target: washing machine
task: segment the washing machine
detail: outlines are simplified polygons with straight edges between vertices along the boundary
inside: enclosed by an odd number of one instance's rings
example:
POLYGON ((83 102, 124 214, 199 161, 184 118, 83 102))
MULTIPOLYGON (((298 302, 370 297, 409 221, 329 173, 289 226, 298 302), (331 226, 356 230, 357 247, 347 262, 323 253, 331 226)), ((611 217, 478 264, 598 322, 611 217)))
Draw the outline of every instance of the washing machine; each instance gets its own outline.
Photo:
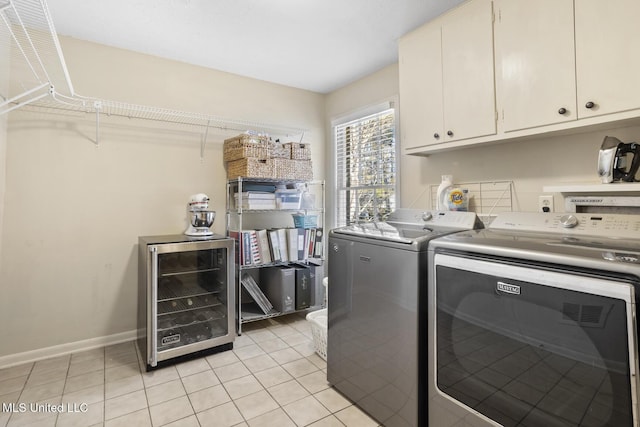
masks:
POLYGON ((392 213, 387 221, 356 224, 332 230, 329 235, 328 256, 328 324, 327 377, 331 385, 381 424, 390 427, 414 427, 426 423, 426 407, 418 405, 418 395, 423 393, 425 384, 420 382, 420 370, 427 368, 418 362, 427 356, 420 357, 419 332, 426 333, 427 250, 429 241, 435 237, 483 226, 473 212, 426 212, 407 209, 401 209, 392 213))
POLYGON ((462 232, 430 241, 428 271, 428 370, 423 380, 428 384, 427 401, 421 403, 429 406, 429 427, 473 426, 545 427, 554 426, 638 426, 638 365, 637 306, 640 281, 640 215, 570 213, 501 213, 486 230, 462 232))

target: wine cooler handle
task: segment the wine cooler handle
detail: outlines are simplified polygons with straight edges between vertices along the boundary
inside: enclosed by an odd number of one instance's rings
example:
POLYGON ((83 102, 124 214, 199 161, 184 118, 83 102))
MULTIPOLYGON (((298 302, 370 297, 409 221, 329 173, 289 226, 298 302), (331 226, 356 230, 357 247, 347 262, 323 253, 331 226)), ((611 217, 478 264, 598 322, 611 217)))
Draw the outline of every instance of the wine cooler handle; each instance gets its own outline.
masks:
POLYGON ((150 245, 149 249, 152 255, 151 278, 151 302, 150 306, 151 320, 151 331, 146 332, 151 335, 150 352, 149 359, 148 361, 150 366, 155 367, 157 364, 157 302, 158 270, 158 258, 157 247, 150 245))

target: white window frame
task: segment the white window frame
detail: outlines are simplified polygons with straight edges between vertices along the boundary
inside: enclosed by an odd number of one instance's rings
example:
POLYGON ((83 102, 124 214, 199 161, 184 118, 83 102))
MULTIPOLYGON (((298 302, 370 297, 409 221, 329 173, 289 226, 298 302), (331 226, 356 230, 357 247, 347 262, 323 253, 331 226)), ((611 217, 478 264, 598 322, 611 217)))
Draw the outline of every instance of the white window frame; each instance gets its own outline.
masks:
MULTIPOLYGON (((387 110, 393 109, 394 119, 394 142, 395 170, 394 185, 390 186, 384 185, 371 186, 372 189, 384 187, 393 189, 396 209, 399 205, 400 201, 400 179, 399 166, 400 162, 399 135, 399 110, 397 106, 397 100, 393 99, 379 104, 359 109, 332 121, 331 126, 333 143, 334 183, 333 193, 334 207, 333 212, 335 225, 339 227, 345 225, 344 213, 340 212, 341 208, 341 192, 347 191, 347 188, 352 188, 355 190, 368 188, 366 186, 356 187, 348 187, 341 186, 340 167, 341 160, 338 156, 338 148, 337 128, 349 123, 363 119, 370 116, 379 114, 387 110)), ((375 220, 380 218, 369 218, 369 220, 375 220)))

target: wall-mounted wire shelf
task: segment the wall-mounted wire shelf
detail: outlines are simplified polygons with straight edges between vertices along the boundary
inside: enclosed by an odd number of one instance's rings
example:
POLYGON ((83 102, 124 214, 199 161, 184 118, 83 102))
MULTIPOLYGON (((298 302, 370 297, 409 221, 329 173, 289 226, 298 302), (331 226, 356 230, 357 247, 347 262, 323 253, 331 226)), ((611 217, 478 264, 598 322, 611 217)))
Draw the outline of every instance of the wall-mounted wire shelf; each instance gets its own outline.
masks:
MULTIPOLYGON (((483 218, 489 219, 497 214, 501 212, 508 212, 513 210, 513 181, 488 181, 486 182, 471 182, 455 183, 454 186, 468 190, 468 197, 469 203, 468 210, 474 212, 483 218)), ((437 195, 437 189, 439 184, 429 185, 431 207, 435 210, 437 195)))
POLYGON ((112 116, 202 127, 207 132, 209 128, 243 132, 247 130, 281 136, 294 136, 303 134, 305 130, 300 128, 219 117, 205 114, 140 105, 82 96, 75 93, 52 19, 45 0, 0 0, 0 57, 9 56, 10 76, 6 91, 0 84, 0 116, 19 108, 39 111, 43 109, 58 113, 90 113, 96 116, 96 144, 98 140, 100 114, 112 116))

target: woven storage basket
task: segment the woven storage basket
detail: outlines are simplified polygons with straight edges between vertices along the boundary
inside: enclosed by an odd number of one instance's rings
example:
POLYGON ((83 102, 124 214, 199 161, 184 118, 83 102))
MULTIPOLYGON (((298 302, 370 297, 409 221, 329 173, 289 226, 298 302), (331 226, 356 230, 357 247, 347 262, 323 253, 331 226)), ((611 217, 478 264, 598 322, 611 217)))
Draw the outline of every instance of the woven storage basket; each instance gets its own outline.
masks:
POLYGON ((234 179, 239 177, 256 178, 274 178, 274 164, 272 159, 261 159, 248 157, 250 158, 244 158, 228 162, 226 166, 227 168, 227 179, 234 179))
POLYGON ((276 158, 289 159, 290 157, 290 149, 284 145, 282 144, 275 144, 272 149, 271 152, 271 156, 272 158, 276 158))
POLYGON ((224 141, 223 154, 224 161, 228 162, 248 157, 259 158, 263 159, 271 157, 272 146, 266 137, 261 136, 241 135, 236 137, 228 139, 224 141))
POLYGON ((310 160, 296 160, 275 158, 277 159, 273 159, 274 163, 274 173, 276 179, 309 180, 313 179, 312 165, 310 160))
POLYGON ((290 158, 296 160, 311 160, 311 153, 310 148, 308 144, 296 143, 291 142, 283 145, 288 149, 290 154, 290 158))

